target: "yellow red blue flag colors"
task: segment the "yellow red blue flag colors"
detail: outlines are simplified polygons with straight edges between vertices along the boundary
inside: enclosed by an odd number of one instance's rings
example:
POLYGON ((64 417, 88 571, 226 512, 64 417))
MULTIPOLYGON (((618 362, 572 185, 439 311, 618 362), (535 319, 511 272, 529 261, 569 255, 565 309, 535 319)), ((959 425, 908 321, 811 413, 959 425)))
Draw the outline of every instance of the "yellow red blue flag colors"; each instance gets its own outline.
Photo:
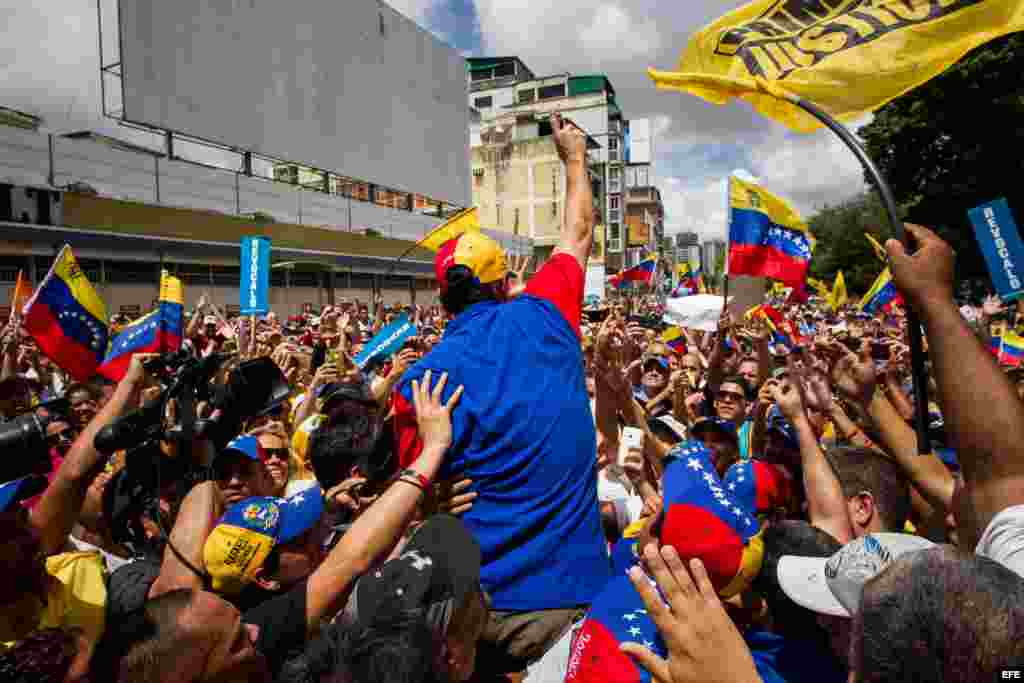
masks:
POLYGON ((93 376, 106 353, 109 339, 107 307, 79 266, 69 245, 64 245, 46 276, 23 310, 23 324, 47 356, 77 381, 86 381, 93 376))
POLYGON ((756 0, 729 12, 694 34, 681 56, 676 72, 647 70, 658 88, 684 91, 719 105, 737 97, 751 104, 758 112, 799 132, 811 132, 822 124, 786 100, 795 96, 813 102, 837 119, 850 122, 940 74, 974 48, 993 39, 1024 28, 1024 3, 1020 0, 756 0))
POLYGON ((800 286, 804 282, 814 246, 814 239, 800 214, 785 201, 756 184, 730 176, 729 191, 730 217, 728 270, 731 275, 763 276, 793 286, 800 286))
POLYGON ((184 326, 183 321, 183 286, 181 280, 162 271, 160 294, 157 308, 129 325, 118 334, 98 371, 102 375, 113 381, 120 381, 126 374, 135 353, 164 353, 178 351, 181 346, 184 326))
POLYGON ((435 252, 438 252, 443 244, 466 232, 480 232, 479 214, 475 206, 455 214, 444 223, 436 228, 420 242, 420 246, 435 252))

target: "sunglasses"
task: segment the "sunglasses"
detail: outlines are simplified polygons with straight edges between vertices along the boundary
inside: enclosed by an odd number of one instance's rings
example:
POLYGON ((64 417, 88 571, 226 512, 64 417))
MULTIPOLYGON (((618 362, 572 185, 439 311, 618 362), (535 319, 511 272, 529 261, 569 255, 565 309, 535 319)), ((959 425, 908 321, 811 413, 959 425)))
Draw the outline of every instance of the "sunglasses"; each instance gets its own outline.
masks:
POLYGON ((47 443, 51 446, 63 445, 72 443, 76 435, 73 429, 66 429, 62 431, 48 436, 47 439, 47 443))
POLYGON ((286 461, 289 459, 290 451, 288 448, 264 448, 265 459, 268 460, 272 458, 275 458, 286 461))
POLYGON ((736 402, 737 403, 745 400, 745 396, 739 393, 726 391, 720 391, 717 395, 716 399, 720 401, 726 399, 732 402, 736 402))

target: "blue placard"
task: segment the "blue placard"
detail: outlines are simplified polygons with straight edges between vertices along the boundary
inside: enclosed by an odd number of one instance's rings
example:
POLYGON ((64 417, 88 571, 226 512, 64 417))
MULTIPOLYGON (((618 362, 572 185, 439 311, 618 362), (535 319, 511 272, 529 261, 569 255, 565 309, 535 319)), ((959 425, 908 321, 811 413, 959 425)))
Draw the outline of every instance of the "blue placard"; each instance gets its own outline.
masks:
POLYGON ((357 367, 361 369, 365 367, 370 360, 377 357, 386 358, 398 351, 407 339, 416 334, 416 326, 409 320, 408 315, 404 315, 395 322, 383 329, 366 344, 363 350, 354 360, 357 367))
POLYGON ((240 313, 244 315, 264 315, 269 312, 270 253, 271 243, 270 239, 262 236, 243 237, 241 243, 240 313))
POLYGON ((968 214, 974 228, 977 241, 986 261, 991 279, 999 296, 1004 300, 1016 299, 1024 295, 1020 269, 1024 262, 1024 246, 1008 205, 1004 197, 969 210, 968 214))

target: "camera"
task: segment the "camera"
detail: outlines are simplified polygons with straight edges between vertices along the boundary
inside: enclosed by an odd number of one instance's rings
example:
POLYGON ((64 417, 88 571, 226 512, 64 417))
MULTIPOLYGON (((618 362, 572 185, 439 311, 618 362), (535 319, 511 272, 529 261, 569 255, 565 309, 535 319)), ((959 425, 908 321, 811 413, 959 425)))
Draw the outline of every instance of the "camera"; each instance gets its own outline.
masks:
POLYGON ((67 421, 70 410, 70 404, 67 399, 57 399, 39 405, 31 410, 8 421, 0 424, 0 453, 5 454, 0 460, 0 482, 6 482, 32 474, 49 474, 51 467, 46 430, 52 422, 67 421))
POLYGON ((244 420, 266 414, 286 401, 290 393, 289 385, 277 365, 267 357, 241 363, 231 371, 223 385, 214 384, 214 376, 232 356, 228 354, 214 354, 197 360, 185 351, 164 355, 146 364, 147 371, 161 378, 162 390, 159 397, 107 425, 95 436, 94 447, 105 454, 125 450, 125 466, 108 484, 104 497, 104 511, 116 542, 139 546, 146 543, 138 518, 144 513, 155 519, 159 518, 159 497, 163 482, 170 481, 183 496, 187 488, 209 477, 208 468, 192 460, 191 447, 195 439, 209 440, 218 452, 240 431, 244 420), (197 419, 196 407, 200 401, 208 401, 213 409, 211 419, 197 419), (177 401, 175 424, 164 424, 170 400, 177 401), (164 457, 161 442, 177 443, 175 458, 164 457))

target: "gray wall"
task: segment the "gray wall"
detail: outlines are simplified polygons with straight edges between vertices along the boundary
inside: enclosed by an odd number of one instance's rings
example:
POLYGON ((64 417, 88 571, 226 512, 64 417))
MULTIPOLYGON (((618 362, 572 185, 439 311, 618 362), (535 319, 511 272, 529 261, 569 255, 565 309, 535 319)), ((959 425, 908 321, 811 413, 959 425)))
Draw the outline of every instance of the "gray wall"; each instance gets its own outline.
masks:
POLYGON ((248 0, 120 0, 120 25, 125 118, 287 161, 299 163, 463 206, 470 203, 468 110, 465 63, 460 54, 378 0, 248 0))

